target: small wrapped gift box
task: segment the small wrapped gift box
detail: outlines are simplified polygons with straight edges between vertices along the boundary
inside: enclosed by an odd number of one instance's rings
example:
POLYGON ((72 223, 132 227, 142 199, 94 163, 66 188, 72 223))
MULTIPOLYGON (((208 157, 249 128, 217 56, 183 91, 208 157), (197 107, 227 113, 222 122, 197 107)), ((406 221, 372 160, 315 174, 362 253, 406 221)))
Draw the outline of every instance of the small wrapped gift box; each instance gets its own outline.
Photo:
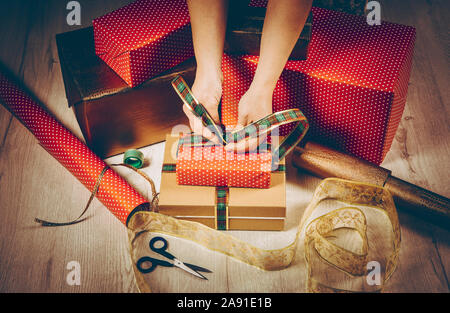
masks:
POLYGON ((170 84, 174 77, 181 74, 188 82, 192 83, 195 71, 195 61, 191 59, 145 82, 136 88, 131 88, 109 67, 95 55, 93 29, 91 27, 57 35, 56 39, 60 63, 69 107, 73 108, 87 145, 98 155, 103 158, 123 152, 131 148, 137 148, 164 141, 167 133, 171 132, 173 126, 189 123, 170 84))
POLYGON ((188 9, 185 0, 162 0, 158 1, 138 0, 128 5, 94 20, 93 24, 95 37, 95 52, 102 59, 131 87, 137 86, 146 80, 171 68, 181 63, 194 55, 192 43, 188 9))
MULTIPOLYGON (((161 179, 159 203, 159 212, 182 219, 199 222, 213 228, 224 230, 283 230, 286 211, 285 175, 284 166, 280 166, 277 171, 271 173, 271 184, 269 189, 201 186, 178 185, 176 175, 176 152, 178 148, 178 136, 168 135, 165 144, 164 161, 161 179)), ((279 165, 285 165, 283 160, 279 165)))
MULTIPOLYGON (((386 22, 379 25, 369 26, 364 17, 318 8, 312 8, 314 19, 308 57, 306 61, 288 61, 274 92, 273 99, 273 112, 297 107, 304 113, 311 125, 309 137, 315 141, 357 156, 379 165, 389 150, 400 121, 405 106, 415 39, 415 28, 386 22)), ((224 76, 222 106, 222 121, 227 127, 232 127, 237 123, 239 101, 251 83, 258 61, 256 56, 227 56, 223 60, 223 70, 224 76)), ((279 135, 285 135, 287 130, 283 130, 279 135)))
POLYGON ((222 186, 226 186, 256 188, 270 188, 272 157, 271 153, 267 151, 253 152, 238 154, 225 150, 225 146, 217 145, 206 146, 180 145, 178 150, 176 166, 176 173, 177 183, 181 185, 222 186))

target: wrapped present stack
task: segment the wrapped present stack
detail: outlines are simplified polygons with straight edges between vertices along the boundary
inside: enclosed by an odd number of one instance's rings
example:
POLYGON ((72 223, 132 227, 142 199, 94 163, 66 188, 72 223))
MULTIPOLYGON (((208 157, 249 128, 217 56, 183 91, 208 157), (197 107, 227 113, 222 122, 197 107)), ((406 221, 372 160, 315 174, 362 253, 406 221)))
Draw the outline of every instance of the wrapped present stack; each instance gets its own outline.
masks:
MULTIPOLYGON (((283 230, 285 214, 285 171, 263 173, 271 181, 262 188, 230 187, 222 182, 209 180, 209 172, 186 171, 178 178, 175 170, 178 156, 168 152, 178 148, 179 137, 166 136, 176 124, 189 125, 181 109, 182 104, 170 85, 171 80, 181 74, 191 86, 195 73, 195 65, 188 9, 184 0, 137 0, 129 5, 93 20, 93 27, 58 35, 57 42, 68 102, 74 110, 88 146, 102 157, 118 154, 130 148, 136 148, 167 140, 160 192, 160 208, 162 213, 200 222, 221 229, 283 230), (180 180, 194 183, 184 186, 180 180), (199 181, 209 182, 199 187, 199 181)), ((365 1, 353 1, 347 6, 339 1, 316 1, 297 44, 277 84, 273 98, 273 112, 297 108, 304 113, 310 124, 310 139, 377 164, 381 163, 390 147, 405 105, 415 37, 415 28, 384 22, 378 26, 369 26, 364 15, 365 1), (337 10, 330 10, 328 6, 337 4, 337 10)), ((266 0, 251 0, 240 16, 231 18, 228 26, 222 67, 224 76, 221 116, 223 126, 234 126, 237 120, 238 102, 250 84, 258 63, 259 46, 266 0)), ((293 130, 290 124, 281 127, 281 136, 293 130)), ((215 163, 210 161, 207 167, 214 171, 215 163)))
POLYGON ((178 182, 177 171, 180 164, 174 152, 177 148, 180 137, 168 135, 165 146, 164 161, 161 180, 159 204, 159 212, 179 218, 202 223, 210 227, 222 230, 283 230, 286 213, 286 201, 285 186, 286 182, 284 165, 278 171, 269 172, 270 188, 249 188, 229 187, 221 185, 215 186, 200 185, 202 181, 194 181, 199 177, 192 177, 191 185, 183 185, 178 182))

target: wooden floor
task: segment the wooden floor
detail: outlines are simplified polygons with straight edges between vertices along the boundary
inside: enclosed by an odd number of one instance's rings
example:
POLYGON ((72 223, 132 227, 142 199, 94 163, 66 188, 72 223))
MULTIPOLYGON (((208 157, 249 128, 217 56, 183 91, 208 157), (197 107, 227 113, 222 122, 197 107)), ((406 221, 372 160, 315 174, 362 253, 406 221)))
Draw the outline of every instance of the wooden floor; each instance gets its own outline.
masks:
MULTIPOLYGON (((69 227, 51 228, 39 228, 33 221, 35 217, 65 220, 75 217, 81 211, 91 194, 39 145, 36 140, 4 107, 0 106, 0 292, 137 292, 128 251, 127 229, 95 199, 91 209, 91 217, 84 222, 69 227), (67 265, 70 261, 78 261, 81 267, 81 285, 72 287, 66 283, 67 265)), ((383 164, 397 176, 450 198, 450 100, 448 51, 449 1, 403 0, 381 1, 384 20, 415 26, 417 30, 417 40, 406 108, 392 148, 383 164)), ((0 62, 13 71, 34 93, 61 122, 82 139, 81 133, 72 111, 67 106, 55 42, 55 34, 76 29, 66 24, 66 1, 54 0, 0 1, 0 62)), ((398 268, 385 290, 391 292, 449 292, 450 254, 450 232, 400 212, 402 244, 398 268)), ((234 235, 258 245, 290 238, 319 180, 288 167, 288 217, 286 231, 281 233, 259 232, 233 232, 234 235)), ((239 267, 241 272, 233 271, 232 264, 221 273, 213 273, 222 280, 215 280, 216 289, 224 291, 248 291, 293 292, 304 291, 304 268, 297 267, 286 272, 272 273, 270 280, 262 279, 262 284, 246 274, 245 267, 239 267), (287 283, 289 277, 298 277, 296 284, 287 283)), ((129 2, 120 0, 82 0, 82 28, 91 25, 92 19, 129 2)), ((145 155, 151 159, 151 165, 145 170, 159 185, 163 143, 144 149, 145 155)), ((154 291, 180 290, 161 279, 154 291)), ((145 186, 136 176, 123 172, 133 185, 142 190, 145 186)), ((120 161, 120 156, 107 161, 120 161)))

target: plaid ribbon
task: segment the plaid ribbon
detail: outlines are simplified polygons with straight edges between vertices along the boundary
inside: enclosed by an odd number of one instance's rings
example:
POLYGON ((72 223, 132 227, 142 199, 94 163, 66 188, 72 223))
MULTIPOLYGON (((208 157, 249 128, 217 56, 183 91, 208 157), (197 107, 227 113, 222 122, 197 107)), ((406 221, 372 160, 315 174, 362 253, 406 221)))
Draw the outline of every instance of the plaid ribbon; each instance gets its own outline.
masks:
MULTIPOLYGON (((206 109, 197 101, 184 80, 181 76, 177 76, 172 82, 173 87, 184 103, 195 115, 201 119, 203 125, 213 132, 218 138, 220 143, 224 145, 231 140, 234 142, 249 138, 254 138, 260 135, 267 133, 276 128, 289 123, 297 123, 296 127, 288 134, 276 149, 272 149, 272 172, 281 172, 286 170, 285 165, 278 164, 302 139, 305 135, 309 127, 309 123, 300 110, 296 109, 287 110, 274 113, 251 124, 239 130, 231 132, 226 132, 224 126, 215 124, 212 118, 206 109)), ((228 211, 229 187, 223 186, 217 186, 215 190, 216 196, 215 220, 216 229, 220 230, 224 230, 228 229, 228 211)), ((182 145, 193 146, 211 146, 216 144, 199 135, 192 134, 179 139, 178 148, 182 145)), ((176 172, 176 164, 163 164, 163 172, 176 172)))
POLYGON ((221 187, 216 187, 216 198, 215 219, 215 223, 216 227, 214 227, 218 230, 227 230, 228 228, 228 207, 229 191, 229 187, 223 186, 219 186, 221 187))
MULTIPOLYGON (((197 101, 184 80, 181 76, 177 76, 172 82, 173 87, 184 103, 196 116, 200 118, 204 126, 213 132, 218 138, 221 144, 225 145, 228 141, 237 142, 249 138, 254 138, 269 132, 276 128, 289 123, 297 123, 293 130, 285 137, 278 147, 272 150, 272 170, 276 169, 280 160, 282 160, 304 137, 309 127, 307 119, 299 109, 291 109, 273 113, 239 130, 231 132, 225 132, 223 126, 216 125, 207 110, 197 101)), ((197 145, 202 145, 206 144, 208 140, 198 135, 186 136, 180 144, 197 145)))

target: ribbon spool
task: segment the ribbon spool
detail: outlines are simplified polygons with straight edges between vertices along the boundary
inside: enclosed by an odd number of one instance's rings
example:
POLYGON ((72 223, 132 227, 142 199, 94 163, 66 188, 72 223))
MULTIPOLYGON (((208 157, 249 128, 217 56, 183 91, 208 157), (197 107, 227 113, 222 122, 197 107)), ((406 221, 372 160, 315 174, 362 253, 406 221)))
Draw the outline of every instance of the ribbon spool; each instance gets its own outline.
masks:
POLYGON ((127 150, 124 154, 124 161, 123 159, 124 164, 126 164, 138 169, 142 167, 144 162, 144 156, 142 152, 138 150, 134 149, 129 149, 131 150, 127 150))

